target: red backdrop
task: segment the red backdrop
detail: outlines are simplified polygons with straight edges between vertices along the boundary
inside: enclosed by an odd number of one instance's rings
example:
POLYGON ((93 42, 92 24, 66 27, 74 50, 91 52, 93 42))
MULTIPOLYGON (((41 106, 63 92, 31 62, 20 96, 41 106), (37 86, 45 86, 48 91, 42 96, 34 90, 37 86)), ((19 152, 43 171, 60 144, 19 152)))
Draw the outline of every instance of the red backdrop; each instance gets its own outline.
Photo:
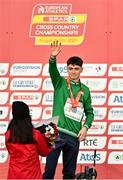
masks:
MULTIPOLYGON (((4 141, 4 134, 7 128, 8 123, 11 118, 11 101, 21 99, 28 103, 32 112, 33 122, 37 122, 46 118, 51 117, 52 103, 52 87, 47 69, 47 65, 50 52, 50 42, 55 38, 62 41, 62 51, 58 57, 58 63, 60 74, 67 76, 65 63, 68 57, 74 55, 81 56, 84 61, 84 71, 81 77, 83 82, 87 84, 91 89, 95 118, 92 128, 88 132, 87 141, 81 143, 79 156, 78 159, 77 172, 86 165, 92 166, 93 162, 93 150, 97 149, 96 163, 96 167, 98 174, 98 179, 123 179, 123 175, 122 171, 123 165, 123 118, 123 79, 123 53, 122 49, 123 45, 123 12, 122 10, 123 4, 122 0, 66 0, 53 1, 47 0, 1 0, 0 3, 0 86, 0 179, 6 178, 9 158, 4 141)), ((62 178, 61 171, 61 159, 57 168, 56 178, 62 178)), ((42 169, 45 167, 43 163, 42 169)), ((43 162, 46 160, 42 159, 43 162)))

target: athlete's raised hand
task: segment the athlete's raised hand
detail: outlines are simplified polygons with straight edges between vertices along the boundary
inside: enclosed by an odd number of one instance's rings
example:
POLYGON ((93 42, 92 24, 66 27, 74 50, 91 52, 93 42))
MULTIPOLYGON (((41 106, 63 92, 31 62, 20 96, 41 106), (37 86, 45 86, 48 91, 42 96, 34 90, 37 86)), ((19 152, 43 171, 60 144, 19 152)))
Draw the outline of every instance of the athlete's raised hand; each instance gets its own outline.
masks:
POLYGON ((51 56, 53 57, 55 57, 60 53, 61 49, 61 43, 58 42, 58 40, 54 41, 51 43, 51 56))

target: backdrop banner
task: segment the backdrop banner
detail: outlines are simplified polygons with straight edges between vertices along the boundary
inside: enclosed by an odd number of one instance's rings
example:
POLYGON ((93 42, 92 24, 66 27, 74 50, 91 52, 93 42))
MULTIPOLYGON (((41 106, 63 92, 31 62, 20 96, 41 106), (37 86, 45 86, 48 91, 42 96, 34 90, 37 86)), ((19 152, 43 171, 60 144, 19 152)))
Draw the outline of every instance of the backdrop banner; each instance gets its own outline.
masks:
MULTIPOLYGON (((7 175, 9 155, 5 145, 5 134, 9 122, 12 117, 11 112, 11 105, 13 101, 20 100, 28 104, 34 124, 41 122, 42 119, 48 119, 52 117, 53 92, 53 88, 48 70, 48 61, 50 54, 50 45, 53 40, 58 40, 62 45, 62 51, 58 57, 58 69, 62 76, 67 77, 67 72, 66 61, 71 56, 79 56, 84 60, 83 70, 81 77, 81 81, 89 87, 91 92, 95 118, 91 128, 88 131, 87 139, 80 143, 80 148, 77 165, 77 173, 84 169, 85 166, 93 167, 94 155, 94 150, 96 150, 96 160, 97 179, 123 179, 123 175, 122 171, 123 167, 123 84, 123 32, 123 1, 121 0, 72 0, 46 0, 0 0, 0 21, 1 25, 0 30, 0 179, 6 179, 7 175)), ((62 159, 60 155, 55 178, 60 180, 62 176, 61 168, 62 166, 62 159)), ((41 157, 43 171, 46 159, 41 157)))

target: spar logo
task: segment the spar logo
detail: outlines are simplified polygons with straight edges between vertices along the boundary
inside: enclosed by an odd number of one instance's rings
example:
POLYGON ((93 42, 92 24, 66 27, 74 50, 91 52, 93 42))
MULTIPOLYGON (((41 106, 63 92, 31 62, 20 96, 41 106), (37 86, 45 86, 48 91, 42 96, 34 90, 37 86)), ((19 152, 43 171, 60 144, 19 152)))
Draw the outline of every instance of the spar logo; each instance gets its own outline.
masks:
POLYGON ((82 14, 72 13, 72 4, 38 4, 34 6, 32 12, 32 17, 31 21, 29 37, 31 38, 35 38, 35 45, 47 45, 51 44, 52 41, 57 38, 57 40, 61 42, 64 45, 77 45, 82 43, 84 39, 85 33, 86 24, 87 18, 87 14, 82 14))
POLYGON ((52 117, 52 107, 47 107, 45 108, 44 108, 43 112, 42 119, 47 119, 52 117))
POLYGON ((120 149, 118 150, 123 149, 123 137, 121 136, 122 137, 117 136, 119 137, 111 137, 108 142, 108 149, 120 149))
POLYGON ((31 92, 15 92, 17 93, 13 93, 10 98, 10 103, 11 105, 13 101, 23 101, 29 105, 38 105, 41 101, 42 93, 38 92, 33 93, 31 92))
POLYGON ((123 64, 112 64, 109 69, 108 77, 109 76, 118 77, 122 77, 123 75, 123 64))

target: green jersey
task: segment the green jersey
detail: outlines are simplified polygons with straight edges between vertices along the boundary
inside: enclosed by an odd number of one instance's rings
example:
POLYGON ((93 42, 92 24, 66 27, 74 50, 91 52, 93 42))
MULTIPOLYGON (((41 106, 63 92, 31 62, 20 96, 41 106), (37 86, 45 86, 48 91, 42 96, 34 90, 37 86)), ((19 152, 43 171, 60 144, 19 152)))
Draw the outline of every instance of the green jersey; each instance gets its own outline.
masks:
MULTIPOLYGON (((69 90, 67 82, 65 78, 61 76, 57 68, 56 59, 54 58, 50 58, 49 63, 49 71, 52 82, 54 88, 53 105, 53 116, 59 115, 58 126, 58 130, 65 133, 75 137, 77 136, 79 132, 82 127, 82 123, 83 115, 81 121, 76 121, 73 119, 65 115, 64 109, 67 99, 70 98, 70 90, 69 90)), ((76 98, 77 95, 80 89, 82 89, 82 93, 83 92, 80 97, 79 102, 83 105, 84 113, 86 118, 84 124, 85 127, 90 128, 92 124, 92 122, 94 118, 93 109, 91 103, 91 98, 89 89, 87 86, 80 82, 74 83, 76 82, 70 81, 70 84, 74 98, 76 98)))

